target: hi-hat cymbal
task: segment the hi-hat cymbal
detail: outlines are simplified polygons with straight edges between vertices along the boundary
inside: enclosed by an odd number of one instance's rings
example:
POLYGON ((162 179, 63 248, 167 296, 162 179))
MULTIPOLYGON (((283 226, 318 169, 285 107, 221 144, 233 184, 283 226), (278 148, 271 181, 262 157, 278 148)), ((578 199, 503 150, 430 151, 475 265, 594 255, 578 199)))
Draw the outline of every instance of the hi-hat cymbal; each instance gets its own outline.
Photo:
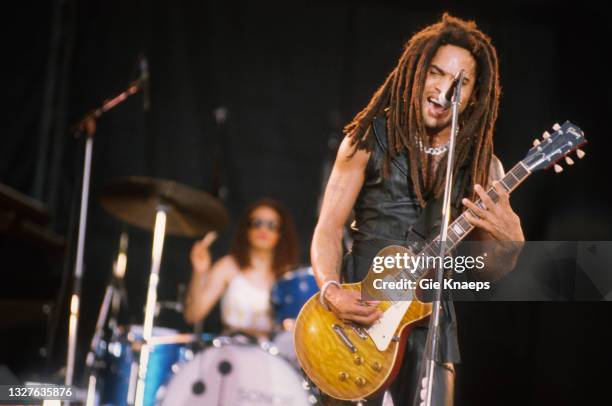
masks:
POLYGON ((199 237, 212 230, 220 230, 226 226, 229 220, 229 216, 226 210, 219 200, 207 193, 174 181, 137 176, 131 176, 112 180, 104 187, 100 196, 101 205, 111 214, 126 223, 153 231, 156 213, 160 204, 164 207, 167 215, 166 234, 191 237, 199 237))

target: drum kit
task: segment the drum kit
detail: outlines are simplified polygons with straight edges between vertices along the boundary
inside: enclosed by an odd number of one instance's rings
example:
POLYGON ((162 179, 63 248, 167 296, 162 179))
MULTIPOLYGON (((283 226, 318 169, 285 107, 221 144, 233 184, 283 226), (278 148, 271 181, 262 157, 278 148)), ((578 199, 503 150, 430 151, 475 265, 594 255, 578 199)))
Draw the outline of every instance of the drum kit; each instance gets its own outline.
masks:
MULTIPOLYGON (((229 221, 228 213, 220 201, 207 193, 173 181, 132 176, 113 180, 104 187, 99 198, 103 207, 118 220, 153 232, 152 252, 143 321, 141 325, 119 325, 119 314, 127 300, 127 292, 123 283, 127 259, 127 234, 121 234, 118 254, 113 266, 112 278, 106 289, 86 359, 86 405, 134 405, 138 406, 207 404, 224 405, 309 405, 317 402, 314 391, 301 376, 294 351, 291 326, 301 307, 318 289, 310 268, 300 268, 287 274, 274 286, 273 305, 279 325, 279 334, 264 343, 242 335, 213 337, 209 334, 187 333, 155 325, 156 314, 163 308, 181 312, 182 302, 158 302, 157 295, 163 248, 166 235, 195 238, 223 228, 229 221)), ((106 100, 76 123, 72 129, 75 137, 86 136, 84 155, 77 246, 72 277, 72 293, 70 298, 65 383, 72 386, 76 360, 77 333, 80 314, 81 292, 93 146, 97 120, 135 94, 143 92, 143 112, 150 110, 148 60, 141 54, 139 61, 141 76, 121 92, 106 100)))
POLYGON ((153 231, 152 264, 149 279, 143 325, 120 326, 117 322, 117 314, 126 294, 122 282, 125 269, 127 250, 127 238, 123 235, 114 269, 112 281, 109 285, 99 312, 98 321, 87 359, 88 373, 88 405, 221 405, 309 405, 317 403, 314 389, 301 376, 294 349, 291 327, 303 304, 318 290, 311 268, 305 267, 286 273, 274 286, 271 297, 279 332, 268 341, 257 341, 245 335, 215 337, 209 334, 180 333, 176 330, 154 325, 158 286, 161 257, 165 235, 198 237, 211 230, 221 230, 230 218, 220 202, 209 194, 172 181, 140 177, 127 177, 110 182, 101 193, 100 202, 107 211, 123 222, 153 231))

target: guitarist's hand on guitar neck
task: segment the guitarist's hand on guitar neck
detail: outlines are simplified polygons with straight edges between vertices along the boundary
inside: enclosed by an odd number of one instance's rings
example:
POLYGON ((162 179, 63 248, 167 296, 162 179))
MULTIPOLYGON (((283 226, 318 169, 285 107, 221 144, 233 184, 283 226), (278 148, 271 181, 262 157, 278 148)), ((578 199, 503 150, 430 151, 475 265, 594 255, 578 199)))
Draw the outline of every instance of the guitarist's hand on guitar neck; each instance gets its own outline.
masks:
POLYGON ((361 300, 361 292, 352 290, 344 289, 335 285, 330 285, 325 292, 325 300, 332 312, 341 320, 355 322, 364 325, 369 325, 373 323, 381 317, 382 313, 376 306, 380 303, 376 301, 369 301, 365 302, 361 300))
POLYGON ((492 199, 480 185, 475 185, 474 189, 480 198, 483 206, 483 209, 464 197, 462 203, 469 209, 466 214, 466 219, 473 225, 489 233, 495 240, 500 241, 519 242, 524 241, 524 237, 520 222, 520 218, 513 210, 509 202, 509 194, 503 187, 500 182, 495 181, 493 185, 498 197, 497 203, 492 199))

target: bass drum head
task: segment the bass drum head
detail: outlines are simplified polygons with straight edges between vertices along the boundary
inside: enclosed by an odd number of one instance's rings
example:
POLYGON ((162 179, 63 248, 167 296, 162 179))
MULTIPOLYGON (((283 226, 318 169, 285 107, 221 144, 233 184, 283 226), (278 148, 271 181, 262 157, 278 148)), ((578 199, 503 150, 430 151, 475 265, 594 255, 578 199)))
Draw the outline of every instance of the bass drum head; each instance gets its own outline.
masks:
POLYGON ((278 354, 287 360, 296 367, 299 368, 299 363, 295 349, 295 343, 293 331, 283 331, 276 335, 273 341, 273 345, 278 350, 278 354))
POLYGON ((226 345, 219 347, 211 347, 195 356, 193 360, 182 366, 178 374, 174 376, 166 388, 161 405, 166 406, 197 405, 259 405, 294 406, 311 405, 313 400, 310 394, 304 387, 304 381, 295 369, 282 358, 274 356, 255 346, 239 345, 226 345))

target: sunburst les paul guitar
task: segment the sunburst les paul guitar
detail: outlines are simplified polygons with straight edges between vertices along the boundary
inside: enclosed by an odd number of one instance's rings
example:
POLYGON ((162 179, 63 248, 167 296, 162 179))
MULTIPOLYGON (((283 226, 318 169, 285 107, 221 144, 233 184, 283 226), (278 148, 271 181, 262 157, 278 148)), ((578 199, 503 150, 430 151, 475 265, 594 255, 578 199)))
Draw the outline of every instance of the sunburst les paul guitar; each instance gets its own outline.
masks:
MULTIPOLYGON (((316 386, 327 394, 337 399, 358 401, 365 399, 385 389, 392 381, 400 367, 406 340, 412 328, 424 322, 431 313, 433 305, 419 300, 416 294, 407 292, 411 300, 393 301, 383 301, 378 305, 383 314, 379 321, 368 327, 360 326, 344 322, 320 305, 318 292, 303 306, 295 324, 295 346, 298 359, 303 369, 316 386)), ((563 169, 558 163, 563 159, 570 165, 574 163, 568 155, 575 151, 578 158, 583 158, 584 152, 578 148, 587 143, 582 130, 569 122, 562 125, 554 125, 552 133, 545 132, 541 140, 537 139, 525 157, 508 172, 501 181, 502 186, 510 193, 531 174, 540 170, 554 168, 557 173, 563 169)), ((474 228, 462 214, 448 226, 446 248, 449 252, 474 228)), ((374 279, 380 277, 370 269, 368 275, 361 283, 343 284, 343 288, 365 293, 372 288, 374 279)), ((376 256, 415 255, 409 249, 401 246, 389 246, 380 251, 376 256)), ((419 253, 434 256, 440 253, 440 235, 429 242, 419 253)), ((428 269, 411 269, 412 280, 418 280, 428 273, 428 269)), ((495 189, 491 188, 486 192, 495 202, 498 197, 495 189)), ((484 207, 479 199, 475 204, 484 207)))

